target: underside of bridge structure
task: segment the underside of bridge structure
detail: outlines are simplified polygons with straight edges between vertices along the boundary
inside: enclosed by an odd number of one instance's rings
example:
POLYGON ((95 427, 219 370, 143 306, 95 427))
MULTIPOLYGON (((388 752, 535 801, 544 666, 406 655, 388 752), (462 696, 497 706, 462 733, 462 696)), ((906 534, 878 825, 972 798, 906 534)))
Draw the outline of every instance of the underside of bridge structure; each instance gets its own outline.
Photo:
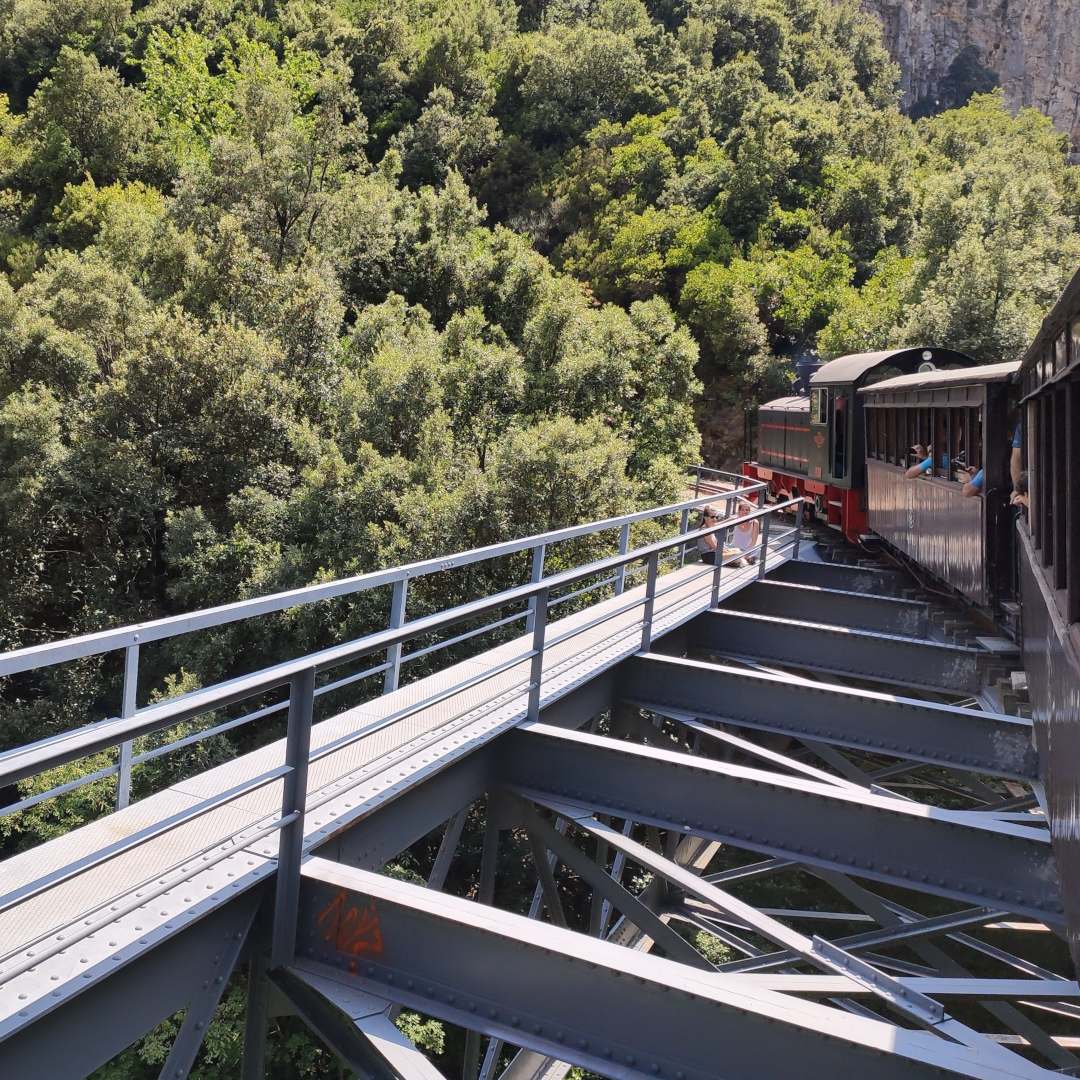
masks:
POLYGON ((357 1075, 380 1078, 442 1076, 392 1022, 402 1007, 464 1030, 466 1079, 563 1077, 573 1065, 606 1077, 1031 1077, 1080 1073, 1080 994, 1061 939, 1065 915, 1043 810, 1030 720, 996 710, 991 686, 1018 658, 941 630, 940 612, 891 572, 811 563, 789 563, 544 706, 538 722, 524 722, 428 771, 422 782, 391 784, 371 811, 339 828, 329 824, 310 845, 290 910, 265 878, 216 882, 236 897, 191 920, 153 951, 113 959, 117 972, 0 1042, 3 1076, 72 1076, 115 1053, 166 1015, 187 1010, 161 1077, 186 1077, 233 969, 245 964, 249 980, 243 1076, 264 1077, 268 1018, 295 1013, 357 1075), (284 963, 269 953, 272 920, 295 919, 295 943, 284 963), (444 887, 479 845, 479 881, 466 897, 444 887), (388 872, 408 850, 422 853, 424 884, 388 872))

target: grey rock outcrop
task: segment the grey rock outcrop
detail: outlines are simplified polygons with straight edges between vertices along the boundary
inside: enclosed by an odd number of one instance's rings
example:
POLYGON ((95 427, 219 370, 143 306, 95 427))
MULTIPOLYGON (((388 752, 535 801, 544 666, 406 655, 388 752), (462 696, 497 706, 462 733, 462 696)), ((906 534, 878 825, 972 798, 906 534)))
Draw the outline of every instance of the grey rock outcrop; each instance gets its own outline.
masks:
POLYGON ((1030 105, 1049 115, 1059 129, 1069 135, 1074 149, 1080 148, 1080 0, 863 0, 865 8, 881 19, 887 48, 901 67, 905 107, 916 114, 927 113, 962 102, 974 90, 984 91, 999 84, 1011 109, 1030 105))

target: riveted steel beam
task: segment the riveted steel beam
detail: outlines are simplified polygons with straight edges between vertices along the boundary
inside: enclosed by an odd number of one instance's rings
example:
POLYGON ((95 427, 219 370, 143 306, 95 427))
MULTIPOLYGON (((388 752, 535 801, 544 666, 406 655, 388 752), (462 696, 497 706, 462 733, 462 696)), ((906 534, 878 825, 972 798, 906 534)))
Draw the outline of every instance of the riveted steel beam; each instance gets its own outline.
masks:
POLYGON ((308 960, 338 968, 340 978, 362 990, 396 1000, 425 1013, 615 1078, 663 1077, 675 1080, 739 1080, 771 1075, 873 1075, 881 1080, 948 1076, 1045 1078, 1050 1075, 1018 1057, 1013 1061, 882 1021, 859 1017, 791 995, 778 994, 614 944, 379 875, 312 858, 305 864, 298 949, 308 960), (375 923, 379 937, 356 938, 356 927, 375 923))
POLYGON ((981 650, 893 635, 851 630, 824 624, 718 610, 701 614, 689 625, 690 648, 873 681, 962 695, 975 693, 983 686, 983 661, 990 657, 981 650))
POLYGON ((184 1020, 175 1038, 159 1075, 159 1080, 182 1080, 189 1075, 210 1023, 246 941, 256 911, 252 908, 246 924, 235 931, 214 956, 205 978, 189 1003, 184 1020))
POLYGON ((490 747, 483 747, 420 784, 411 786, 397 798, 381 804, 370 813, 349 825, 348 829, 322 847, 321 852, 342 862, 373 869, 378 868, 480 797, 487 788, 492 759, 490 747))
POLYGON ((232 947, 250 924, 259 893, 249 893, 212 912, 128 963, 115 963, 107 977, 93 982, 84 993, 68 998, 0 1043, 0 1073, 5 1077, 47 1077, 51 1080, 81 1080, 170 1015, 186 1007, 200 992, 209 975, 215 976, 215 959, 232 947))
POLYGON ((720 605, 726 610, 835 625, 877 632, 919 637, 926 633, 929 621, 929 604, 923 601, 865 592, 857 592, 823 588, 811 585, 774 581, 767 578, 733 594, 720 605))
POLYGON ((299 1015, 312 1030, 342 1062, 360 1076, 375 1080, 446 1080, 427 1059, 396 1027, 390 1017, 393 1005, 390 1001, 361 992, 341 979, 336 971, 302 963, 290 968, 276 971, 270 977, 299 1015))
POLYGON ((1059 884, 1048 836, 1044 831, 989 819, 975 812, 948 811, 900 799, 595 736, 537 725, 509 733, 500 741, 499 777, 532 797, 572 801, 593 811, 695 834, 766 854, 916 889, 978 905, 987 904, 1034 917, 1058 927, 1064 920, 1059 884))
POLYGON ((770 570, 767 576, 768 580, 778 581, 880 596, 901 594, 904 590, 914 587, 914 582, 899 571, 851 566, 840 564, 790 560, 785 564, 770 570))
POLYGON ((654 654, 631 658, 617 668, 617 693, 633 703, 662 712, 666 706, 705 719, 901 757, 950 768, 1027 780, 1038 777, 1038 756, 1033 744, 1031 720, 938 704, 890 694, 789 678, 784 676, 654 654))
MULTIPOLYGON (((1010 1000, 1021 998, 1040 1000, 1071 1000, 1080 997, 1080 988, 1075 981, 1059 980, 924 977, 899 977, 897 983, 914 992, 930 997, 965 998, 976 1000, 1010 1000)), ((805 994, 813 996, 856 996, 871 993, 870 989, 841 976, 829 975, 765 975, 749 974, 744 976, 748 985, 771 989, 778 992, 805 994)))

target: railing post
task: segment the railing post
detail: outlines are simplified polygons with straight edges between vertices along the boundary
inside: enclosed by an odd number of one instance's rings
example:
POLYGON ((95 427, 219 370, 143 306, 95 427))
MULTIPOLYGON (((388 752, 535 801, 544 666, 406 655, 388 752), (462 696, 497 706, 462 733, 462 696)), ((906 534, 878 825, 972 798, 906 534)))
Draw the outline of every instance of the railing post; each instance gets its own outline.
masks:
MULTIPOLYGON (((530 578, 530 584, 540 583, 544 575, 544 569, 546 554, 546 544, 541 543, 532 549, 533 554, 530 578)), ((539 596, 534 596, 529 603, 529 609, 526 621, 526 633, 530 632, 534 629, 539 596)), ((545 607, 546 605, 546 592, 545 594, 545 607)))
POLYGON ((796 507, 795 520, 795 532, 794 541, 792 547, 792 560, 798 560, 799 558, 801 539, 801 534, 804 512, 804 503, 801 498, 796 507))
MULTIPOLYGON (((128 718, 136 713, 139 658, 139 644, 129 645, 125 650, 121 710, 121 718, 128 718)), ((133 749, 133 740, 127 740, 120 747, 116 805, 117 811, 125 808, 130 802, 133 749)))
POLYGON ((548 590, 543 588, 535 597, 532 649, 528 698, 527 720, 535 722, 539 720, 541 690, 543 670, 543 658, 547 620, 548 590))
POLYGON ((647 652, 651 649, 652 633, 652 625, 655 602, 656 587, 658 570, 658 553, 654 550, 647 558, 647 573, 641 646, 641 652, 647 652))
MULTIPOLYGON (((680 535, 684 535, 688 531, 689 521, 689 508, 684 508, 681 513, 679 531, 680 535)), ((686 546, 684 543, 679 546, 679 567, 685 566, 686 546)))
POLYGON ((766 571, 766 562, 768 551, 768 541, 769 531, 772 514, 765 515, 761 520, 761 542, 759 556, 757 577, 759 580, 764 578, 766 571))
MULTIPOLYGON (((620 531, 618 551, 619 555, 626 555, 629 549, 630 535, 630 523, 628 522, 621 527, 620 531)), ((624 591, 625 585, 626 564, 622 563, 616 571, 615 594, 618 595, 624 591)))
POLYGON ((701 477, 702 468, 700 464, 694 466, 695 474, 694 499, 698 498, 700 495, 700 488, 702 476, 701 477))
POLYGON ((714 555, 715 562, 712 580, 710 608, 715 609, 719 607, 721 578, 723 569, 723 545, 719 543, 714 555))
POLYGON ((304 815, 314 702, 315 670, 309 667, 292 677, 290 683, 285 762, 291 770, 283 778, 282 818, 295 815, 292 821, 282 826, 279 833, 279 846, 271 950, 271 966, 276 968, 291 963, 295 951, 302 851, 304 832, 304 815))
MULTIPOLYGON (((402 578, 394 583, 393 588, 388 629, 398 629, 404 624, 408 589, 408 578, 402 578)), ((386 661, 389 665, 384 674, 384 693, 389 693, 397 689, 400 673, 401 643, 388 647, 386 654, 386 661)))

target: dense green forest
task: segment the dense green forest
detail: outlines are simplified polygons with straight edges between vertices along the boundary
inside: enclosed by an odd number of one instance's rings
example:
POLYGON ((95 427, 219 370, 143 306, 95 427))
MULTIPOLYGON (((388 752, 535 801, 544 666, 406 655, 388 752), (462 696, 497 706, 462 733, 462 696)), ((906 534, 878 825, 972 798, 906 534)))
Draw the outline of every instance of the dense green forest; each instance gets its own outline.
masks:
MULTIPOLYGON (((899 112, 895 73, 874 24, 849 0, 233 0, 1 0, 0 14, 0 650, 350 574, 614 513, 679 492, 682 465, 699 457, 703 429, 714 465, 738 447, 743 406, 786 387, 792 356, 926 342, 968 351, 986 362, 1015 357, 1080 260, 1080 169, 1067 166, 1063 138, 1034 110, 1010 116, 995 93, 916 124, 899 112)), ((181 642, 148 660, 142 700, 208 682, 284 654, 370 629, 386 612, 386 596, 181 642)), ((116 707, 117 670, 88 660, 0 687, 0 744, 10 745, 95 719, 116 707)), ((112 805, 111 780, 0 821, 5 852, 54 834, 112 805)), ((137 771, 137 794, 245 747, 219 738, 137 771)), ((517 564, 423 585, 412 599, 419 612, 524 574, 517 564)), ((297 1031, 277 1043, 278 1076, 336 1075, 314 1043, 297 1031)), ((234 1076, 238 1037, 228 1022, 215 1026, 200 1076, 234 1076)), ((150 1077, 166 1043, 154 1037, 109 1070, 109 1077, 150 1077)), ((26 783, 23 794, 44 789, 72 772, 26 783)), ((422 1029, 433 1048, 442 1030, 422 1029)))

